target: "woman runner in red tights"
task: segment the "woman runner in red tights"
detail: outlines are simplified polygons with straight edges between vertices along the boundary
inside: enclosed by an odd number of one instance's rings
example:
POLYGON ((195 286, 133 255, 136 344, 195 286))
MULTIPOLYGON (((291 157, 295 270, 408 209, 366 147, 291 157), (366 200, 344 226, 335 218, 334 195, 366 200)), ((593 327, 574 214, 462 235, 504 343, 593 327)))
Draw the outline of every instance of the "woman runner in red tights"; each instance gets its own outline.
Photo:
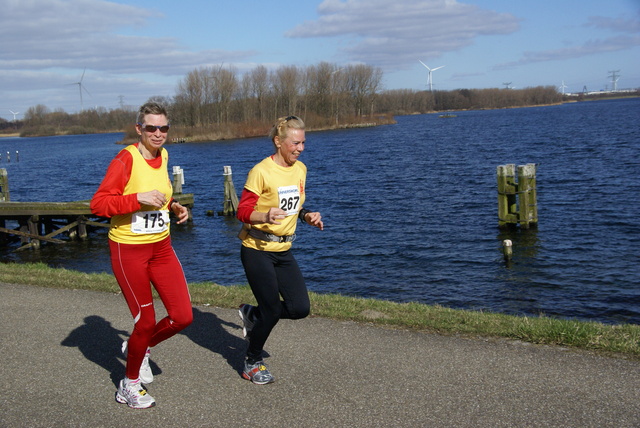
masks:
POLYGON ((139 109, 136 126, 140 141, 121 150, 108 167, 106 175, 90 203, 92 212, 97 215, 110 218, 109 242, 112 269, 134 319, 134 327, 129 339, 123 343, 122 351, 126 356, 126 373, 116 392, 116 400, 133 408, 149 408, 156 404, 144 385, 153 382, 153 375, 149 363, 150 349, 188 326, 193 319, 190 297, 182 267, 171 245, 169 210, 178 218, 178 224, 188 220, 188 210, 172 198, 172 184, 167 171, 168 155, 163 145, 166 141, 169 128, 168 114, 164 107, 155 103, 146 103, 139 109), (156 289, 169 315, 156 323, 151 284, 156 289))

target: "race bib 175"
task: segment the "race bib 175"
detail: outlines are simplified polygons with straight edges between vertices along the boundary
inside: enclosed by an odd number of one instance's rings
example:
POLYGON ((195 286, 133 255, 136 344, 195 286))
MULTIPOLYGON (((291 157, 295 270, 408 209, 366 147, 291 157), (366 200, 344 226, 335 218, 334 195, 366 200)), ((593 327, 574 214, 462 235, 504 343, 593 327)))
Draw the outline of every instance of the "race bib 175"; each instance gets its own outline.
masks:
POLYGON ((169 213, 166 209, 161 211, 140 211, 132 214, 131 231, 138 234, 150 234, 163 232, 167 230, 169 223, 169 213))

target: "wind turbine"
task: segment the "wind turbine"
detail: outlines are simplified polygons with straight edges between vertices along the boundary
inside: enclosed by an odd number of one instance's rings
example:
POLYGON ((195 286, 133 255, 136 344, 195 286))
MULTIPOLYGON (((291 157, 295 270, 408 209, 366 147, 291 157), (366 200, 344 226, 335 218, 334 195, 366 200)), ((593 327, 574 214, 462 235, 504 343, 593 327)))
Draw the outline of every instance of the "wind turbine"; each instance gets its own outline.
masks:
POLYGON ((18 112, 13 112, 12 110, 8 110, 13 114, 13 121, 16 122, 16 116, 20 113, 18 112))
POLYGON ((83 85, 83 80, 86 70, 86 66, 81 76, 80 80, 77 82, 69 84, 70 85, 78 85, 80 98, 81 104, 81 111, 85 110, 84 109, 83 104, 83 100, 82 91, 84 90, 87 94, 92 95, 86 89, 83 85))
POLYGON ((565 84, 564 80, 563 79, 562 84, 560 87, 562 89, 562 93, 563 95, 565 94, 565 90, 567 87, 565 84))
POLYGON ((444 66, 437 67, 432 69, 420 60, 419 61, 422 65, 428 69, 428 81, 429 89, 431 92, 433 91, 432 86, 432 72, 437 70, 443 68, 444 66))

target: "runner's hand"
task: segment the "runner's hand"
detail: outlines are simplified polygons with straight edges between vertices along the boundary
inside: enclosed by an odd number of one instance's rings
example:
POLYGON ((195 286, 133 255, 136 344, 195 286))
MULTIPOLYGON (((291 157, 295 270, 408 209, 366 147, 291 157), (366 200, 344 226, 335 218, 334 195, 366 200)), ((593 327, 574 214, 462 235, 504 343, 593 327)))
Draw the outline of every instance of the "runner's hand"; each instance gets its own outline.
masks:
POLYGON ((167 200, 164 194, 157 190, 151 190, 153 191, 138 193, 137 196, 138 202, 142 205, 148 205, 153 207, 160 208, 166 204, 167 200))
POLYGON ((307 213, 304 217, 305 221, 310 225, 318 228, 323 231, 323 224, 321 214, 318 212, 309 212, 311 213, 307 213))
POLYGON ((265 223, 273 224, 278 225, 282 223, 279 220, 286 218, 286 212, 283 210, 279 208, 270 208, 268 212, 265 215, 265 223))

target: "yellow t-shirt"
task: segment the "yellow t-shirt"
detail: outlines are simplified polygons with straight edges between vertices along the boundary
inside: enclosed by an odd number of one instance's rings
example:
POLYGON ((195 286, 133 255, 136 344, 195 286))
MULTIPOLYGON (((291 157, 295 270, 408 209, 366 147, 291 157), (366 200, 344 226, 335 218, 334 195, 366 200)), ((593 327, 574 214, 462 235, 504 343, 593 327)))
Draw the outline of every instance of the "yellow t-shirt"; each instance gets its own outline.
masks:
MULTIPOLYGON (((299 212, 305 201, 305 185, 307 169, 303 162, 297 161, 290 167, 283 167, 275 163, 272 158, 268 157, 253 167, 248 176, 244 188, 253 193, 260 195, 255 209, 260 212, 268 212, 270 208, 278 207, 286 211, 287 215, 284 219, 280 221, 281 225, 267 224, 257 224, 250 227, 279 236, 291 235, 295 233, 299 212)), ((280 243, 263 241, 247 235, 243 240, 242 245, 253 249, 278 252, 288 250, 291 246, 291 242, 280 243)))
MULTIPOLYGON (((159 209, 143 204, 137 212, 113 216, 110 223, 109 238, 116 242, 128 244, 141 244, 158 242, 169 236, 170 230, 170 224, 168 202, 159 209)), ((150 191, 156 189, 165 194, 167 202, 171 199, 173 190, 171 181, 168 175, 167 167, 168 163, 168 152, 161 148, 162 163, 159 168, 152 168, 142 156, 133 144, 122 149, 131 152, 133 163, 130 178, 125 187, 123 193, 125 195, 150 191)))

